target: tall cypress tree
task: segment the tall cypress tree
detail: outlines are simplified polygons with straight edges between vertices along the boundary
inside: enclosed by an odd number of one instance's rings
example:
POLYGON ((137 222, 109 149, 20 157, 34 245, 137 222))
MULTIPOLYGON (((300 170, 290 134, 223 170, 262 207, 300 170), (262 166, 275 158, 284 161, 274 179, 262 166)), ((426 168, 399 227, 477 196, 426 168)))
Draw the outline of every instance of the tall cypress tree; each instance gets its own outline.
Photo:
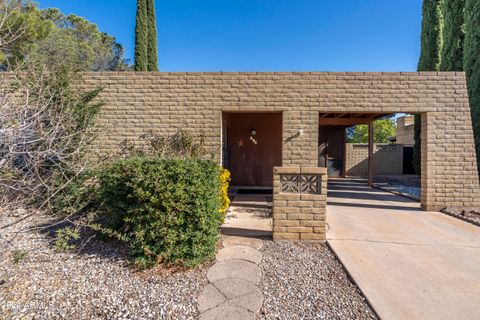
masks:
POLYGON ((464 16, 465 0, 444 0, 444 7, 443 14, 444 18, 443 41, 443 47, 441 53, 441 58, 440 71, 463 71, 463 56, 465 32, 464 27, 464 16))
POLYGON ((422 20, 421 43, 421 51, 417 71, 437 71, 439 67, 440 63, 442 43, 442 35, 443 19, 442 15, 443 7, 443 0, 424 0, 423 3, 422 14, 423 20, 422 20))
POLYGON ((135 33, 135 50, 134 55, 135 63, 134 67, 135 71, 148 71, 148 32, 147 9, 147 0, 137 0, 136 26, 135 33))
POLYGON ((158 71, 158 58, 157 39, 156 18, 154 0, 147 0, 147 9, 148 31, 148 43, 147 47, 148 63, 148 71, 158 71))
POLYGON ((477 164, 480 171, 480 1, 476 0, 466 0, 465 5, 465 28, 464 57, 464 67, 467 77, 468 88, 474 133, 476 145, 477 157, 477 164))
MULTIPOLYGON (((442 16, 443 0, 424 0, 422 8, 422 20, 421 43, 421 51, 417 71, 437 71, 440 65, 442 41, 442 28, 443 20, 442 16)), ((414 167, 418 175, 421 171, 421 115, 415 115, 414 134, 415 141, 414 150, 414 167)))

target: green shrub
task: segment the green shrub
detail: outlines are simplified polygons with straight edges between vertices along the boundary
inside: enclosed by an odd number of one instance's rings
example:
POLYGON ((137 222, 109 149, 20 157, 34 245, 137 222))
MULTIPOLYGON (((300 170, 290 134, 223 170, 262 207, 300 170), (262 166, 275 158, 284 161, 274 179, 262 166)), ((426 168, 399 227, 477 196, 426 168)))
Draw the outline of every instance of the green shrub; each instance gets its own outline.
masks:
POLYGON ((56 232, 56 238, 54 244, 55 248, 60 251, 68 251, 72 250, 76 248, 76 246, 75 242, 80 239, 80 231, 78 228, 68 227, 64 227, 66 228, 58 229, 56 232))
POLYGON ((14 264, 18 264, 24 260, 25 260, 28 255, 28 252, 24 250, 15 250, 11 252, 11 257, 12 261, 14 264))
POLYGON ((139 265, 149 266, 160 263, 194 266, 214 256, 219 232, 221 200, 220 193, 220 167, 211 161, 194 159, 164 159, 157 157, 134 157, 124 160, 118 160, 104 167, 98 176, 99 188, 99 200, 105 204, 111 221, 117 221, 111 224, 112 229, 127 237, 131 250, 131 254, 139 265))

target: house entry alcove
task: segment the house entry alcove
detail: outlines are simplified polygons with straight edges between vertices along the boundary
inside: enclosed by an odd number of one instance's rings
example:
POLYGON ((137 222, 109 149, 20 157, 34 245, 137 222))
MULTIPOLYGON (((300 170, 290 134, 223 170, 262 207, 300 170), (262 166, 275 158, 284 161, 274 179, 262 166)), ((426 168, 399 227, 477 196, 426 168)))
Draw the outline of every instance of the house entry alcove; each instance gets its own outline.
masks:
POLYGON ((323 126, 319 126, 319 167, 326 167, 328 170, 328 177, 339 177, 344 175, 345 143, 345 126, 333 126, 325 125, 323 126))
POLYGON ((282 165, 282 113, 223 113, 222 151, 223 165, 231 171, 232 183, 233 186, 250 187, 273 187, 273 167, 282 165))

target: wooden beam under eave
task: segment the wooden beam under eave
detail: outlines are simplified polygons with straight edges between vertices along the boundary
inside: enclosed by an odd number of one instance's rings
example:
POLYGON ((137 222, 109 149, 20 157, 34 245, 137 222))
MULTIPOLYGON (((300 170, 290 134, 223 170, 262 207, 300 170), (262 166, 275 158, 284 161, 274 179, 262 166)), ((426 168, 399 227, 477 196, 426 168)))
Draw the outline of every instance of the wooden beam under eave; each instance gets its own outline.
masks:
POLYGON ((319 121, 319 125, 335 125, 344 126, 363 125, 367 125, 371 123, 371 119, 359 118, 320 118, 319 121))
POLYGON ((370 122, 368 128, 368 179, 368 185, 369 187, 373 187, 373 158, 374 138, 374 129, 373 122, 370 122))
POLYGON ((343 128, 342 147, 342 167, 341 176, 344 178, 346 178, 346 150, 347 136, 346 127, 343 128))

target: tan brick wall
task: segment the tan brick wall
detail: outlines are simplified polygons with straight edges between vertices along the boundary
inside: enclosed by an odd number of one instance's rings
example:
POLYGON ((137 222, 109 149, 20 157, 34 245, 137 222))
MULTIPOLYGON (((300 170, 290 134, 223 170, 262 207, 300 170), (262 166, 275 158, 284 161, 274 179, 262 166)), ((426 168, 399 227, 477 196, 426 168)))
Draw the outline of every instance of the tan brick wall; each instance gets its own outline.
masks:
POLYGON ((316 167, 275 167, 273 173, 273 240, 325 240, 326 232, 326 214, 327 192, 327 169, 316 167), (316 179, 318 189, 313 193, 302 189, 302 178, 316 179), (283 175, 293 177, 298 183, 298 190, 285 190, 285 183, 280 180, 283 175))
POLYGON ((113 152, 124 138, 136 140, 142 132, 150 130, 163 134, 171 134, 180 128, 206 134, 206 144, 214 149, 220 160, 222 111, 236 112, 283 112, 283 166, 318 166, 318 112, 422 113, 427 115, 423 118, 423 145, 422 206, 427 209, 436 209, 454 204, 470 206, 480 204, 479 196, 480 190, 475 160, 471 121, 464 73, 438 73, 434 72, 416 73, 306 73, 172 73, 110 72, 106 73, 88 73, 84 75, 85 85, 93 87, 99 85, 105 87, 101 95, 106 103, 102 110, 100 122, 104 130, 98 141, 97 150, 104 152, 113 152), (299 130, 303 130, 303 134, 298 135, 299 130))
MULTIPOLYGON (((403 174, 403 145, 399 144, 374 144, 373 167, 373 175, 403 174)), ((347 143, 345 151, 345 163, 347 176, 353 176, 366 177, 368 174, 368 144, 354 143, 347 143)))

